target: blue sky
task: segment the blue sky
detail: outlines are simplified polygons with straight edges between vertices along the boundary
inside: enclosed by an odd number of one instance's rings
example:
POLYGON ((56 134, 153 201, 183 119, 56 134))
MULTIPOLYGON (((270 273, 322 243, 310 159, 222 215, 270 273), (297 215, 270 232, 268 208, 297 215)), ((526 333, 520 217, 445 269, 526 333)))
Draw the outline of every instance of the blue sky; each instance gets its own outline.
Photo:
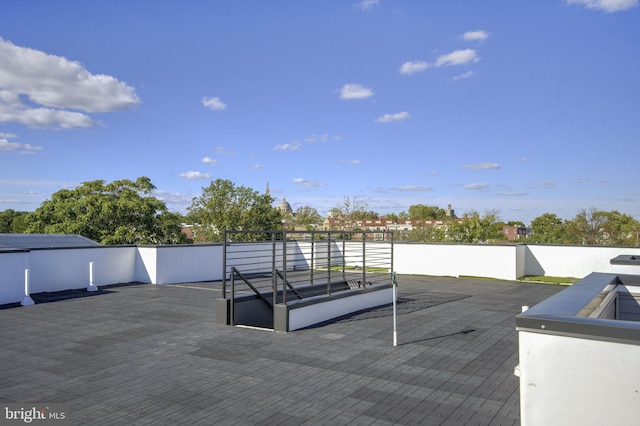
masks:
POLYGON ((221 177, 263 192, 268 182, 277 204, 284 195, 294 209, 309 204, 323 214, 342 203, 345 196, 367 198, 369 210, 384 213, 407 211, 411 204, 452 205, 456 212, 498 210, 502 219, 527 222, 548 211, 570 220, 581 209, 617 210, 640 219, 640 13, 639 0, 551 0, 317 1, 102 1, 4 1, 0 18, 0 209, 34 210, 55 191, 98 179, 109 181, 148 176, 171 211, 183 212, 210 181, 221 177))

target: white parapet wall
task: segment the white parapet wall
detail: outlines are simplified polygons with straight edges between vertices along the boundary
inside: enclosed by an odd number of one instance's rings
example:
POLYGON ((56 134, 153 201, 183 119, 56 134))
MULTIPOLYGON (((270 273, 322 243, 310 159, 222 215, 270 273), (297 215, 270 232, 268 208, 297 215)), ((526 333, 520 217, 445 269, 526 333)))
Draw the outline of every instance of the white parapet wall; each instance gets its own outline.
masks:
MULTIPOLYGON (((89 263, 94 261, 96 286, 133 282, 157 284, 222 280, 222 275, 223 244, 160 246, 110 246, 83 248, 16 250, 0 250, 0 304, 20 302, 24 294, 24 270, 30 268, 31 293, 86 288, 89 283, 89 263)), ((442 276, 474 276, 510 280, 518 279, 524 275, 539 275, 582 278, 591 272, 612 272, 611 259, 622 254, 640 256, 640 248, 626 247, 515 245, 428 244, 396 242, 393 249, 394 269, 398 274, 408 274, 442 276)), ((325 268, 330 257, 334 260, 344 247, 340 244, 330 243, 317 245, 312 258, 309 242, 289 243, 287 247, 286 268, 325 268)), ((250 266, 253 272, 271 271, 273 243, 259 243, 259 255, 250 266)), ((282 243, 276 242, 276 266, 285 268, 282 243)), ((230 250, 248 250, 255 251, 255 247, 238 243, 230 245, 230 250)), ((347 254, 344 261, 358 267, 359 258, 347 254)), ((360 243, 352 242, 346 245, 346 250, 359 250, 360 243)))
POLYGON ((27 268, 29 252, 25 251, 16 250, 14 251, 3 251, 0 255, 0 304, 6 304, 20 302, 24 296, 24 270, 27 268))
POLYGON ((94 282, 96 286, 131 282, 136 280, 136 262, 137 246, 105 246, 99 247, 51 250, 53 249, 33 250, 29 253, 28 266, 31 272, 31 293, 52 292, 73 289, 87 288, 90 280, 90 263, 94 262, 94 282))
POLYGON ((518 264, 518 251, 523 249, 513 245, 469 245, 447 244, 428 244, 396 243, 394 247, 394 268, 397 273, 406 274, 441 276, 473 276, 512 280, 519 278, 518 273, 519 269, 518 264))
POLYGON ((583 278, 592 272, 612 273, 610 260, 622 254, 635 255, 640 255, 640 247, 613 247, 589 246, 544 245, 526 245, 526 253, 524 275, 531 275, 583 278))
MULTIPOLYGON (((144 264, 148 271, 153 271, 151 282, 155 284, 166 284, 190 282, 210 281, 222 279, 222 255, 223 247, 220 243, 213 245, 164 246, 158 246, 154 248, 156 253, 155 264, 144 264)), ((151 255, 147 257, 151 261, 151 255)))

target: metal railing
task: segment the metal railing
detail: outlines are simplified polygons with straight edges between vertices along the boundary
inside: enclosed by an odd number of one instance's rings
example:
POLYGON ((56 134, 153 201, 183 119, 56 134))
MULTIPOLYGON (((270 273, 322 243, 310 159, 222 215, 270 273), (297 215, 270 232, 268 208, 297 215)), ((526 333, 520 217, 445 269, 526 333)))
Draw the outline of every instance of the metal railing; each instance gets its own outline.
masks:
POLYGON ((254 294, 273 309, 274 305, 321 295, 330 295, 335 292, 356 288, 362 288, 381 283, 390 283, 393 266, 393 233, 386 233, 381 241, 379 232, 357 231, 225 231, 223 250, 223 297, 228 299, 227 280, 231 280, 231 307, 236 296, 254 294))

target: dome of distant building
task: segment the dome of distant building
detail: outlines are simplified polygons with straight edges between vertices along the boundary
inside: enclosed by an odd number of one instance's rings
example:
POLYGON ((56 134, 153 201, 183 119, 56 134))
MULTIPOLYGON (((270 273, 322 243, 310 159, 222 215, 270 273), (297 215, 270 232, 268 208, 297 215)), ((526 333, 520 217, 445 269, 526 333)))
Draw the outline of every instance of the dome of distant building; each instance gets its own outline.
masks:
POLYGON ((287 202, 285 197, 283 197, 281 202, 280 203, 277 207, 283 214, 288 215, 293 214, 293 211, 289 203, 287 202))

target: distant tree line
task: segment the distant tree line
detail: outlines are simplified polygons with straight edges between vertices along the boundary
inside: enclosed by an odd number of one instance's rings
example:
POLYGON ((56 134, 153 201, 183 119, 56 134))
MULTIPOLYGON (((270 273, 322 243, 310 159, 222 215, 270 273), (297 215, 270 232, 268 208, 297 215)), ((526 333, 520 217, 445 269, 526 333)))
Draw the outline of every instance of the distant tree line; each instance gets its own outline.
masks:
MULTIPOLYGON (((289 218, 273 206, 274 198, 244 186, 237 186, 230 180, 217 179, 202 189, 202 195, 193 198, 186 215, 169 212, 164 202, 153 195, 155 188, 148 177, 140 177, 134 181, 119 180, 109 183, 100 180, 85 182, 74 189, 64 189, 54 193, 33 212, 7 210, 0 212, 0 233, 39 233, 78 234, 103 244, 181 244, 194 242, 221 241, 224 230, 277 230, 287 226, 317 230, 325 220, 315 208, 307 205, 299 208, 289 218), (190 223, 193 239, 188 238, 182 231, 182 223, 190 223)), ((543 214, 532 221, 527 242, 547 244, 576 244, 637 246, 640 242, 640 223, 631 216, 617 211, 603 211, 592 208, 581 210, 572 220, 564 220, 552 213, 543 214)), ((491 243, 504 241, 503 225, 525 226, 519 221, 502 222, 498 211, 492 210, 481 215, 474 211, 468 212, 462 220, 450 217, 445 209, 435 206, 417 204, 409 207, 409 211, 384 215, 386 221, 400 222, 407 219, 413 221, 410 231, 398 235, 398 239, 421 242, 491 243), (427 221, 440 221, 437 227, 427 221)), ((344 197, 343 202, 330 211, 332 217, 339 218, 341 226, 350 230, 358 230, 358 223, 368 220, 380 220, 380 215, 368 209, 368 200, 361 194, 344 197)))
POLYGON ((203 190, 202 195, 193 199, 186 216, 168 211, 165 202, 152 195, 156 188, 146 176, 133 180, 119 180, 109 183, 98 180, 83 183, 75 189, 64 189, 56 192, 33 212, 18 212, 11 210, 0 211, 0 233, 78 234, 105 245, 132 244, 181 244, 193 242, 182 230, 182 223, 189 220, 196 225, 198 241, 221 241, 223 229, 275 229, 282 224, 280 211, 271 206, 274 198, 226 180, 216 180, 203 190))

